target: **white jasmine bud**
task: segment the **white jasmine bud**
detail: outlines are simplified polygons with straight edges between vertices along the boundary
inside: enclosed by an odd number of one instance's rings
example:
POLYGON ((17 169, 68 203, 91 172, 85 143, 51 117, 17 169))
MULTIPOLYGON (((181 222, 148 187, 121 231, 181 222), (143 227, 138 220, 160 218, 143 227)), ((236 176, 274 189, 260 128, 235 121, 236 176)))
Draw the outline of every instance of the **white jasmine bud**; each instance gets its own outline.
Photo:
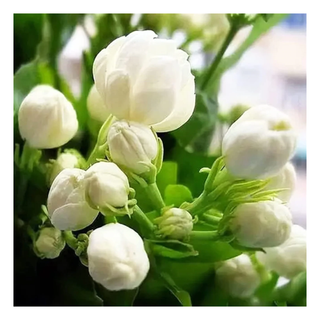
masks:
POLYGON ((268 184, 264 189, 265 190, 280 189, 285 189, 287 190, 280 191, 277 196, 278 198, 284 202, 288 202, 290 199, 294 190, 296 182, 296 173, 294 167, 291 163, 287 163, 279 173, 275 176, 271 178, 269 183, 268 184))
POLYGON ((77 150, 73 149, 68 149, 63 152, 64 153, 59 154, 58 158, 56 160, 50 161, 53 163, 50 165, 49 176, 49 180, 50 186, 54 180, 59 173, 63 170, 69 168, 83 168, 85 165, 85 160, 82 156, 77 150))
POLYGON ((58 175, 53 182, 48 195, 47 205, 50 221, 58 230, 69 230, 73 231, 80 230, 90 225, 96 218, 99 212, 99 211, 90 207, 85 198, 84 177, 85 171, 77 168, 65 169, 61 172, 58 175))
POLYGON ((42 258, 53 259, 58 257, 65 246, 65 242, 62 236, 62 235, 61 231, 55 228, 51 227, 49 228, 45 228, 40 230, 39 234, 34 246, 35 252, 42 258))
POLYGON ((95 85, 94 84, 91 88, 87 98, 87 106, 89 114, 91 117, 93 119, 103 123, 108 117, 110 113, 106 107, 99 94, 97 90, 95 85))
POLYGON ((22 138, 26 140, 31 147, 41 149, 57 148, 65 144, 74 137, 78 129, 78 123, 76 113, 72 105, 61 92, 47 85, 38 85, 26 96, 21 105, 18 113, 19 129, 22 138))
POLYGON ((154 39, 157 35, 152 31, 146 30, 144 31, 135 31, 126 36, 120 37, 111 43, 96 56, 93 66, 93 75, 96 87, 109 112, 117 118, 144 124, 153 127, 155 131, 162 132, 172 131, 180 127, 189 119, 193 112, 195 104, 195 84, 186 52, 178 49, 176 44, 173 40, 159 39, 154 39))
POLYGON ((150 268, 148 257, 142 240, 138 233, 126 226, 118 223, 110 223, 94 230, 89 237, 89 244, 87 250, 89 272, 93 280, 103 285, 106 289, 114 291, 125 290, 130 290, 139 286, 145 278, 150 268))
POLYGON ((159 229, 158 231, 160 235, 166 236, 172 239, 181 240, 185 238, 189 235, 193 228, 193 219, 191 215, 188 211, 178 208, 171 208, 165 211, 162 215, 154 220, 155 223, 158 224, 159 229))
POLYGON ((226 167, 231 174, 237 177, 248 179, 262 179, 272 177, 278 173, 293 155, 296 145, 296 135, 292 128, 291 122, 287 116, 280 111, 273 107, 265 105, 261 105, 249 109, 230 127, 223 139, 222 146, 222 154, 225 158, 226 167))
POLYGON ((282 204, 278 201, 259 201, 261 202, 247 203, 243 203, 236 207, 229 225, 230 229, 233 233, 240 244, 247 247, 258 248, 273 247, 282 244, 290 236, 292 221, 292 217, 288 207, 282 204))
POLYGON ((260 284, 260 278, 259 274, 255 269, 249 257, 244 254, 242 254, 236 257, 222 262, 220 266, 216 269, 216 280, 219 286, 230 294, 231 296, 241 298, 245 298, 249 297, 253 294, 260 284))
POLYGON ((266 253, 258 252, 257 251, 256 255, 260 262, 266 266, 267 268, 276 272, 281 276, 290 279, 294 277, 300 273, 306 270, 306 230, 300 226, 293 224, 290 236, 285 242, 278 246, 273 248, 266 248, 264 249, 266 253))
POLYGON ((149 170, 146 164, 150 164, 156 158, 158 151, 158 145, 157 138, 149 127, 138 123, 123 121, 117 121, 111 125, 108 133, 107 140, 108 145, 111 158, 114 162, 129 169, 136 174, 140 174, 149 170))
POLYGON ((128 200, 129 188, 129 184, 128 180, 126 176, 119 168, 116 164, 110 162, 106 162, 102 161, 93 165, 86 171, 85 176, 85 187, 87 199, 93 208, 102 209, 108 206, 116 207, 123 207, 127 204, 128 200))

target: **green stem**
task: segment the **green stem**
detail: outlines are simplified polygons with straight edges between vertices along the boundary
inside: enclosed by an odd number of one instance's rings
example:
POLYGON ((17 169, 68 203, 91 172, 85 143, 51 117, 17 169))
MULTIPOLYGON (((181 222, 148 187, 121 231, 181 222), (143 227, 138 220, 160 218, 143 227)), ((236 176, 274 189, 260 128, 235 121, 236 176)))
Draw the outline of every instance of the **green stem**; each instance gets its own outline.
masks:
POLYGON ((219 231, 192 231, 190 234, 190 240, 204 240, 204 241, 208 240, 215 241, 220 239, 221 238, 218 232, 219 231))
POLYGON ((65 240, 69 247, 73 249, 74 250, 76 250, 78 246, 77 244, 78 242, 77 238, 73 235, 72 231, 63 231, 63 235, 65 240))
POLYGON ((238 31, 238 28, 234 23, 230 28, 229 32, 224 41, 219 51, 213 61, 213 62, 210 67, 205 76, 201 86, 201 89, 203 92, 208 85, 213 77, 218 66, 226 50, 231 42, 238 31))
POLYGON ((202 217, 203 220, 211 224, 218 225, 221 219, 221 218, 214 216, 206 214, 203 214, 202 217))
POLYGON ((114 116, 110 115, 103 124, 100 129, 98 135, 96 144, 87 161, 86 166, 87 168, 91 165, 95 163, 97 158, 105 158, 105 153, 107 145, 106 143, 107 141, 107 135, 110 127, 113 121, 113 117, 114 116))
POLYGON ((155 181, 154 183, 150 184, 147 185, 144 189, 148 197, 157 210, 161 210, 162 208, 166 206, 164 201, 159 190, 157 185, 155 181))
POLYGON ((142 210, 136 205, 134 208, 132 218, 136 220, 139 224, 140 225, 142 225, 144 229, 145 229, 148 236, 152 234, 155 229, 155 228, 154 224, 150 221, 142 210))
POLYGON ((113 223, 117 223, 117 220, 115 216, 110 216, 106 215, 104 218, 104 220, 106 224, 113 223))
POLYGON ((205 191, 203 191, 201 195, 197 198, 190 204, 184 208, 182 209, 184 209, 194 216, 199 216, 205 212, 206 211, 210 209, 211 205, 212 204, 208 203, 208 193, 205 191))

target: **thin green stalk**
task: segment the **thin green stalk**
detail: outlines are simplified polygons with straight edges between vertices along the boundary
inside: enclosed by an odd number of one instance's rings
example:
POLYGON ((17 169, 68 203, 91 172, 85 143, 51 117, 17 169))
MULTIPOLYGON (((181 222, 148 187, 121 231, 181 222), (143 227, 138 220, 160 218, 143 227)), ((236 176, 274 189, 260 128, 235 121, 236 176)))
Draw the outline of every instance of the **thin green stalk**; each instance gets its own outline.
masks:
POLYGON ((155 228, 154 224, 150 221, 142 210, 136 205, 134 208, 133 215, 132 213, 132 218, 136 220, 139 224, 143 226, 144 228, 148 233, 148 235, 152 234, 155 229, 155 228))
POLYGON ((73 249, 74 250, 76 250, 78 246, 77 244, 78 242, 77 238, 73 235, 72 231, 63 231, 63 235, 65 240, 69 247, 73 249))
POLYGON ((213 77, 218 66, 226 50, 230 44, 234 37, 238 31, 238 27, 237 26, 233 24, 230 28, 229 32, 224 41, 219 51, 213 61, 209 69, 206 74, 201 86, 201 90, 204 91, 210 82, 213 77))
POLYGON ((217 225, 217 223, 218 225, 221 219, 221 217, 218 217, 206 214, 203 214, 202 217, 203 220, 211 224, 217 225))
POLYGON ((145 191, 149 199, 155 207, 157 210, 161 210, 162 208, 166 206, 164 201, 159 190, 157 185, 156 182, 155 183, 149 184, 144 188, 145 191))

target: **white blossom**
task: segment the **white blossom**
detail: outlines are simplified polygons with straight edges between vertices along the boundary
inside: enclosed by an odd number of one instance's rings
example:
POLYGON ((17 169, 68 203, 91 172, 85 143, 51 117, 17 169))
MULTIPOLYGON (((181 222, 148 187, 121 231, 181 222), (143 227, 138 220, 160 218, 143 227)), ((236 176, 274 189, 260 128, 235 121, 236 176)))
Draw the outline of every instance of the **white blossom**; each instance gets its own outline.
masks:
POLYGON ((279 173, 288 161, 293 155, 296 145, 296 136, 289 118, 285 114, 273 107, 266 105, 260 105, 249 109, 235 122, 231 126, 225 135, 222 142, 222 154, 225 158, 226 167, 231 174, 237 177, 249 179, 262 179, 271 177, 279 173))
POLYGON ((72 105, 61 92, 47 85, 38 85, 26 96, 21 105, 18 113, 19 129, 22 138, 26 140, 29 145, 34 148, 45 149, 56 148, 65 144, 74 137, 78 129, 78 123, 76 113, 72 105))
POLYGON ((101 284, 107 289, 113 291, 126 290, 130 290, 139 286, 145 278, 149 270, 150 265, 146 251, 142 240, 138 233, 126 226, 118 223, 110 223, 94 230, 89 237, 89 243, 87 251, 89 272, 93 280, 101 284))
POLYGON ((280 191, 277 196, 279 199, 287 203, 290 199, 294 190, 296 182, 296 173, 294 167, 291 163, 288 162, 278 174, 270 179, 270 181, 266 187, 264 188, 265 190, 280 189, 285 189, 287 190, 280 191))
POLYGON ((124 121, 117 121, 111 125, 108 133, 107 140, 110 154, 112 161, 129 169, 136 174, 140 174, 149 170, 147 166, 141 162, 149 164, 156 158, 158 151, 158 144, 156 136, 148 126, 137 123, 124 121))
POLYGON ((258 273, 255 269, 249 257, 244 254, 242 254, 236 257, 222 262, 220 266, 216 269, 216 280, 219 286, 226 291, 233 297, 244 298, 251 296, 260 284, 260 277, 258 273))
POLYGON ((187 53, 178 49, 176 44, 173 40, 153 39, 157 36, 153 31, 147 30, 145 31, 135 31, 126 36, 122 36, 111 43, 96 56, 93 66, 93 75, 96 87, 109 112, 119 119, 123 119, 140 123, 153 127, 156 132, 165 132, 175 130, 184 124, 190 117, 193 112, 195 104, 195 86, 194 77, 191 72, 187 53))
POLYGON ((73 231, 80 230, 90 225, 98 215, 99 211, 90 207, 85 198, 84 177, 85 171, 80 169, 74 168, 72 169, 65 169, 59 173, 59 174, 52 183, 48 196, 47 204, 49 217, 53 226, 60 230, 69 230, 73 231))
POLYGON ((300 226, 293 224, 290 236, 285 242, 278 246, 273 248, 264 248, 266 253, 258 252, 256 253, 257 257, 267 268, 276 272, 281 276, 290 279, 294 277, 300 273, 306 270, 306 230, 300 226))
POLYGON ((108 117, 110 114, 107 109, 98 92, 95 85, 94 84, 91 88, 87 98, 87 106, 89 114, 91 117, 93 119, 103 123, 108 117))
POLYGON ((248 203, 244 203, 237 206, 230 221, 230 228, 238 241, 241 245, 254 248, 257 247, 261 248, 278 246, 286 240, 287 240, 291 232, 292 218, 291 212, 289 211, 288 207, 278 201, 259 201, 261 202, 248 203))
POLYGON ((98 209, 106 207, 108 205, 115 207, 121 207, 125 206, 128 200, 129 188, 129 184, 128 180, 126 176, 119 168, 115 163, 101 161, 93 165, 86 171, 85 176, 85 185, 86 195, 89 202, 93 207, 98 209))

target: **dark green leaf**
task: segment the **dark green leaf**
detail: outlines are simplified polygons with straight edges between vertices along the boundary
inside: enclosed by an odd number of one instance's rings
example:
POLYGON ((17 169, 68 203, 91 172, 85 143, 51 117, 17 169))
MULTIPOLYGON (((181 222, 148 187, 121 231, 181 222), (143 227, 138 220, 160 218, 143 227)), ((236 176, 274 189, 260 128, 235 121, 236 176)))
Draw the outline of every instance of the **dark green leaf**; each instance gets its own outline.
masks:
POLYGON ((35 58, 38 44, 40 43, 42 38, 43 14, 14 14, 14 71, 19 70, 20 66, 31 61, 35 58))
POLYGON ((188 292, 183 290, 179 288, 169 274, 162 272, 161 271, 160 275, 162 278, 166 287, 173 293, 183 306, 192 306, 192 304, 190 296, 188 292))
POLYGON ((164 194, 164 200, 167 205, 175 205, 173 206, 178 207, 184 202, 191 202, 193 198, 191 192, 186 186, 177 184, 173 185, 171 184, 166 187, 164 194))

